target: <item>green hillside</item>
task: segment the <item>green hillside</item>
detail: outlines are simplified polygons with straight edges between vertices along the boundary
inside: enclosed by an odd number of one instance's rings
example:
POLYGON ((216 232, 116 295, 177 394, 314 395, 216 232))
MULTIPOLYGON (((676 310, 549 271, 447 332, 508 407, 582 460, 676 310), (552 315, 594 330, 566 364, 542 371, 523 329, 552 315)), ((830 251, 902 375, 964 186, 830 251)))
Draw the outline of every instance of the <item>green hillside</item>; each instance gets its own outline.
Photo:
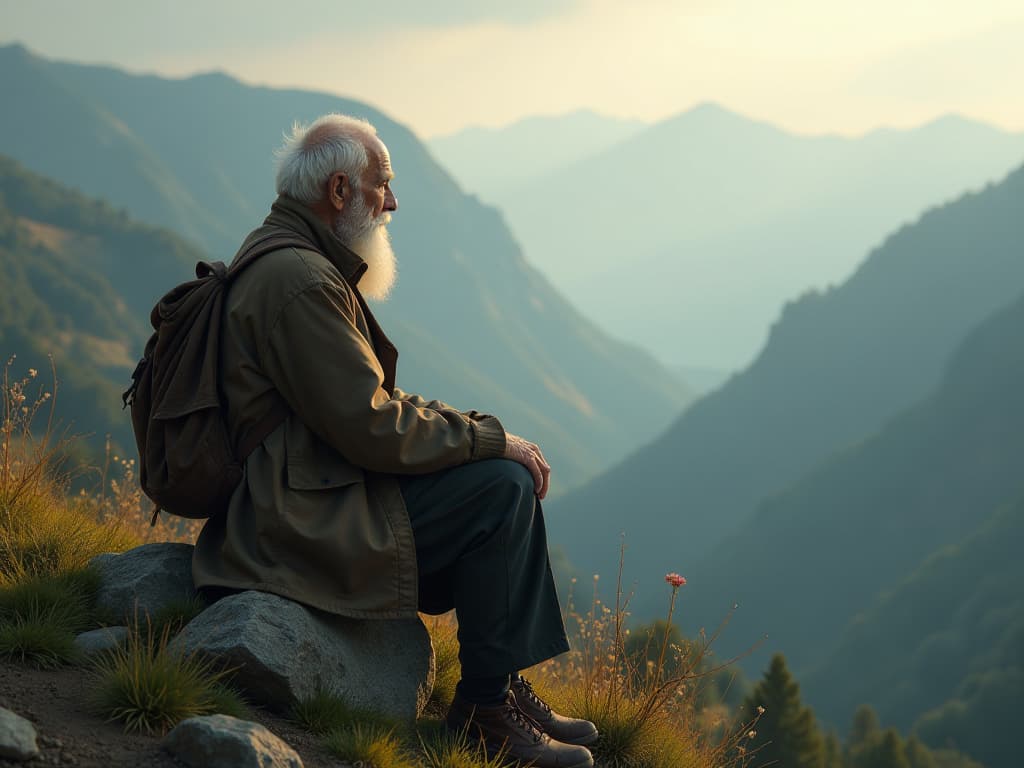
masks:
MULTIPOLYGON (((376 124, 391 151, 400 206, 391 229, 402 273, 392 299, 376 311, 402 353, 398 379, 402 388, 501 415, 508 428, 542 443, 555 470, 556 490, 575 485, 652 437, 691 400, 686 388, 647 353, 613 339, 584 318, 527 262, 497 211, 464 194, 410 131, 369 106, 327 94, 251 87, 217 73, 180 80, 132 75, 112 69, 46 61, 17 46, 0 47, 0 100, 12 107, 0 123, 0 148, 31 168, 126 208, 133 216, 190 237, 220 257, 230 258, 244 234, 262 221, 273 198, 272 153, 290 124, 336 110, 366 117, 376 124)), ((138 285, 147 293, 153 282, 138 285)))
MULTIPOLYGON (((729 633, 745 637, 768 632, 770 648, 783 651, 798 673, 825 659, 852 616, 868 608, 879 593, 903 581, 929 554, 972 535, 994 508, 1024 494, 1024 409, 1024 302, 1023 298, 978 327, 958 350, 939 389, 931 397, 892 420, 878 434, 825 462, 788 490, 765 501, 751 520, 709 552, 701 573, 705 584, 691 602, 693 612, 710 612, 717 601, 736 600, 743 606, 729 633)), ((839 683, 830 673, 812 688, 826 700, 839 683)), ((859 703, 875 704, 874 700, 849 701, 838 722, 845 722, 859 703)), ((849 668, 856 656, 841 658, 849 676, 866 677, 859 668, 849 668)), ((901 605, 916 622, 918 605, 901 605)), ((888 636, 892 628, 876 628, 888 636)), ((898 681, 887 677, 890 688, 898 681)))
POLYGON ((149 332, 148 312, 159 295, 136 289, 143 282, 186 280, 200 253, 168 233, 131 221, 124 213, 30 173, 9 159, 0 156, 0 331, 0 358, 18 357, 10 373, 19 379, 30 367, 39 370, 47 387, 48 355, 52 355, 58 372, 57 414, 73 433, 112 434, 122 446, 131 445, 130 425, 120 406, 120 396, 149 332))
MULTIPOLYGON (((676 570, 690 576, 689 615, 695 622, 714 626, 734 600, 745 597, 735 586, 755 587, 772 574, 765 563, 775 552, 761 543, 771 532, 751 520, 758 504, 795 483, 825 458, 875 434, 886 422, 933 391, 952 353, 974 326, 1019 295, 1024 284, 1024 170, 1018 170, 999 184, 932 211, 888 239, 844 285, 825 293, 808 295, 787 306, 759 360, 691 408, 655 442, 553 506, 550 533, 583 573, 615 573, 619 531, 627 532, 627 583, 640 582, 632 608, 643 619, 661 610, 655 585, 663 573, 676 570), (759 553, 722 544, 724 538, 735 532, 759 553), (755 560, 766 572, 750 569, 755 560)), ((729 628, 737 643, 751 640, 770 628, 754 621, 754 635, 729 628)), ((819 611, 805 608, 791 625, 794 632, 819 611)), ((802 643, 829 642, 819 626, 802 643)), ((833 523, 827 507, 817 509, 822 522, 833 523)), ((834 610, 849 613, 852 607, 839 599, 834 610)), ((775 593, 764 610, 778 612, 775 593)), ((900 486, 899 475, 885 474, 889 483, 900 486)), ((847 485, 856 500, 866 491, 847 485)), ((984 514, 999 497, 974 512, 984 514)), ((812 553, 825 551, 816 539, 812 553)))
POLYGON ((843 723, 858 704, 869 701, 883 721, 907 730, 913 726, 930 746, 956 746, 992 768, 1011 768, 1019 762, 1015 709, 1024 684, 1024 617, 1024 562, 1019 549, 1024 537, 1024 502, 1002 506, 977 532, 927 558, 910 576, 881 595, 848 626, 832 655, 804 680, 808 698, 816 702, 816 712, 826 720, 843 723))

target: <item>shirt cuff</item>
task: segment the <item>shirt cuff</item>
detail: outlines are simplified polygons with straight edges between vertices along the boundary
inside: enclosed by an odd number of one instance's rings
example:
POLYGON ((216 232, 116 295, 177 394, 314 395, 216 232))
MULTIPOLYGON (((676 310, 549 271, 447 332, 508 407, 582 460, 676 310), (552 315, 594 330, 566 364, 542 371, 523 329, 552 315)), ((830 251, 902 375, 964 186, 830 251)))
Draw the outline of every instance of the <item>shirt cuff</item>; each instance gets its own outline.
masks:
POLYGON ((474 437, 471 461, 476 461, 493 458, 501 458, 505 456, 506 444, 505 430, 498 419, 493 416, 486 416, 477 420, 473 420, 469 422, 474 437))

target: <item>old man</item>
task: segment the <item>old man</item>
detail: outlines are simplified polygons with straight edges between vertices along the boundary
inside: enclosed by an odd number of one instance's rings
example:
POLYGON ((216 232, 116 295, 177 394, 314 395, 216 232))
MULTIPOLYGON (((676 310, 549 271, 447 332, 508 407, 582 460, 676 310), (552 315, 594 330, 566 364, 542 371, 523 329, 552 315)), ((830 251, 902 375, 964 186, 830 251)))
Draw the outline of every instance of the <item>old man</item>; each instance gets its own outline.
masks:
POLYGON ((540 501, 547 492, 550 469, 537 445, 505 432, 497 418, 403 392, 395 383, 397 353, 364 300, 385 298, 395 278, 395 262, 386 227, 397 207, 389 152, 369 122, 329 114, 306 126, 296 126, 278 152, 277 197, 263 225, 249 236, 247 244, 278 233, 305 244, 265 253, 232 284, 226 299, 222 347, 222 381, 232 435, 238 445, 273 411, 289 414, 246 459, 244 478, 224 515, 209 519, 197 542, 193 575, 198 586, 212 593, 245 589, 269 591, 334 614, 361 619, 387 619, 456 610, 462 675, 446 724, 482 737, 493 751, 504 745, 512 756, 541 768, 581 768, 594 765, 586 745, 598 738, 593 724, 557 715, 540 699, 518 672, 569 649, 550 569, 540 501))

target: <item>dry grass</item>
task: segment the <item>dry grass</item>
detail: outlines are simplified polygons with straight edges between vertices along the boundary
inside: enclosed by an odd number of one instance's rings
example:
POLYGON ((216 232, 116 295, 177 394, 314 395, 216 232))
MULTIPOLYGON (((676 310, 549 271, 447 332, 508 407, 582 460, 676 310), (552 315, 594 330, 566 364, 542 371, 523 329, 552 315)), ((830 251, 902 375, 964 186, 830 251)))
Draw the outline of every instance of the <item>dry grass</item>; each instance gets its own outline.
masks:
POLYGON ((470 738, 464 733, 452 734, 441 729, 427 735, 421 735, 419 747, 420 761, 418 765, 428 768, 503 768, 509 764, 505 748, 494 754, 489 754, 487 748, 481 741, 470 738))
POLYGON ((66 467, 74 440, 57 433, 53 418, 53 407, 56 400, 56 374, 50 390, 39 384, 37 371, 29 369, 23 377, 15 380, 11 374, 14 357, 4 365, 0 397, 3 419, 0 425, 0 587, 14 585, 35 577, 64 574, 83 570, 94 556, 103 552, 124 550, 138 543, 138 538, 122 520, 100 520, 93 512, 66 498, 66 491, 71 475, 66 467))
POLYGON ((378 725, 368 724, 357 724, 350 726, 336 729, 327 734, 324 740, 325 749, 342 760, 357 765, 374 766, 374 768, 417 768, 422 765, 415 757, 394 731, 378 725))
POLYGON ((670 590, 666 621, 655 624, 662 634, 650 636, 638 655, 626 652, 628 597, 623 595, 621 583, 621 559, 614 606, 605 605, 598 596, 598 579, 595 575, 590 606, 581 614, 570 595, 566 623, 573 640, 573 651, 530 670, 539 694, 561 712, 593 721, 602 735, 592 749, 597 764, 607 768, 740 768, 749 762, 745 744, 753 723, 730 720, 719 706, 714 717, 700 703, 708 677, 736 660, 712 668, 706 662, 718 633, 691 643, 672 644, 674 612, 685 581, 674 574, 666 575, 670 590))
POLYGON ((430 634, 435 656, 435 676, 433 689, 424 710, 424 717, 443 719, 454 697, 456 685, 461 677, 461 668, 458 656, 459 648, 457 636, 458 627, 453 612, 440 616, 428 617, 424 620, 430 634))

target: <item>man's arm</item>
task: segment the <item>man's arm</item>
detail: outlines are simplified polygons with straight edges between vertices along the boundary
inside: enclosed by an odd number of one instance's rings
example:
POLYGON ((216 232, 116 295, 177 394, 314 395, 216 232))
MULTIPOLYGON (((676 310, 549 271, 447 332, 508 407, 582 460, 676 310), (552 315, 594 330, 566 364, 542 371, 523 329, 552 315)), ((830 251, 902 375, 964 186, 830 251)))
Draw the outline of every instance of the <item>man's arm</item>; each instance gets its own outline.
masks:
POLYGON ((345 284, 321 280, 292 295, 275 317, 260 352, 262 367, 295 414, 324 440, 354 464, 376 472, 401 474, 425 473, 481 459, 504 457, 506 452, 505 431, 493 415, 474 420, 454 411, 436 410, 408 399, 392 398, 383 388, 383 373, 372 348, 355 325, 356 302, 345 284))
POLYGON ((473 421, 479 421, 487 418, 491 418, 491 415, 480 412, 476 410, 462 411, 440 400, 432 400, 428 401, 424 398, 417 394, 411 393, 407 393, 395 386, 393 397, 404 401, 409 402, 418 407, 423 407, 438 411, 454 411, 460 413, 465 417, 473 421))
MULTIPOLYGON (((522 464, 530 471, 534 478, 536 493, 540 499, 544 499, 548 490, 551 469, 544 457, 539 446, 515 435, 506 432, 506 449, 504 457, 522 464)), ((417 394, 406 393, 396 387, 394 391, 394 397, 414 404, 419 407, 424 407, 439 411, 456 412, 473 421, 479 421, 494 417, 477 411, 459 411, 452 406, 438 400, 427 401, 417 394)))

